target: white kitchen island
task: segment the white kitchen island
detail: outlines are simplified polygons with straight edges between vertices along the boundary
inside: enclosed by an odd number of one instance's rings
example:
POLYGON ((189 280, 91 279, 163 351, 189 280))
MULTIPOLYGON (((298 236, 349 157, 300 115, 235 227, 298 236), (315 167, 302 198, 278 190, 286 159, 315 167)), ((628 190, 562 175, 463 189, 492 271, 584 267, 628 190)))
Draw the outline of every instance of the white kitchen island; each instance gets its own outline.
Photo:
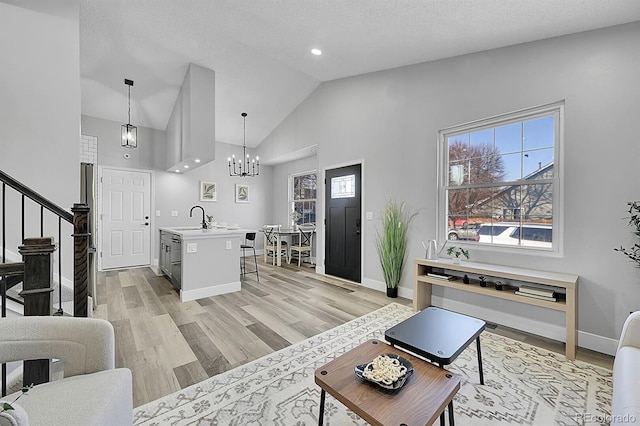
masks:
POLYGON ((192 227, 160 227, 160 234, 161 246, 159 262, 161 270, 165 273, 179 292, 181 301, 189 301, 217 295, 240 291, 241 287, 240 278, 240 246, 246 232, 252 232, 246 229, 209 229, 205 230, 192 227))

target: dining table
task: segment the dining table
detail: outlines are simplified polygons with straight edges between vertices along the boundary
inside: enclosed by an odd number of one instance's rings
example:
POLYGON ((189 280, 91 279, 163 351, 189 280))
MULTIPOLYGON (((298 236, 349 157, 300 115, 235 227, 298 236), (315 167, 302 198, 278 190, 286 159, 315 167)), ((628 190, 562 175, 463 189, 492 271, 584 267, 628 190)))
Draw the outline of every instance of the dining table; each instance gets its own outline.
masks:
MULTIPOLYGON (((282 266, 281 253, 282 247, 281 242, 282 244, 283 237, 290 237, 299 235, 299 230, 291 228, 279 228, 278 230, 274 229, 273 232, 277 237, 276 254, 276 260, 277 266, 282 266)), ((264 247, 266 247, 267 243, 266 235, 263 229, 259 231, 263 233, 264 247)))

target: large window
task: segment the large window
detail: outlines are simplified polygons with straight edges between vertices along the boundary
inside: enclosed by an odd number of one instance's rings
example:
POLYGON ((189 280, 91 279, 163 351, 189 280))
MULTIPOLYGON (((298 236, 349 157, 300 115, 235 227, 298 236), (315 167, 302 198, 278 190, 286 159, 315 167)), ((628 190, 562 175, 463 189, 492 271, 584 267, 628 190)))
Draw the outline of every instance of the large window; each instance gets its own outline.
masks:
POLYGON ((560 183, 558 157, 561 134, 563 104, 553 104, 476 122, 440 131, 440 230, 441 237, 451 240, 462 240, 471 244, 535 248, 545 250, 558 251, 559 243, 558 220, 560 183))
POLYGON ((290 211, 294 211, 299 213, 298 219, 294 221, 298 224, 308 223, 315 224, 316 220, 316 196, 317 172, 309 172, 296 175, 291 175, 290 180, 291 189, 290 198, 290 211))

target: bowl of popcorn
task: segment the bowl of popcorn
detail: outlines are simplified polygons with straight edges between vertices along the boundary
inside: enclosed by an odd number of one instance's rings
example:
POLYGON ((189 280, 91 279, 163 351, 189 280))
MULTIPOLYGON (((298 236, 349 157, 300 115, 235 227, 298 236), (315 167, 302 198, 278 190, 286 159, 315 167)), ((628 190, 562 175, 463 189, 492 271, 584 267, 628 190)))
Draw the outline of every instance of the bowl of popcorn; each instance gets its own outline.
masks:
POLYGON ((355 366, 355 375, 361 379, 375 384, 385 389, 392 390, 396 390, 401 388, 414 371, 413 366, 408 360, 396 354, 390 353, 386 353, 378 356, 368 363, 355 366))

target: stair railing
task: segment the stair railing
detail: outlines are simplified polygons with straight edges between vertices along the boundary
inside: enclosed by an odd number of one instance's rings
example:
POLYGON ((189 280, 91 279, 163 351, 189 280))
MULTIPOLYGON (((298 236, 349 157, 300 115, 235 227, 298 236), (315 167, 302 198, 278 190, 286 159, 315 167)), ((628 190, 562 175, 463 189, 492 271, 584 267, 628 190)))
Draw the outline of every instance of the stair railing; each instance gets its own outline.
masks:
MULTIPOLYGON (((89 207, 85 204, 74 204, 70 213, 0 170, 0 180, 2 184, 1 198, 2 208, 1 214, 2 254, 0 269, 0 290, 2 305, 2 317, 6 317, 7 289, 23 281, 23 289, 20 295, 24 300, 24 315, 48 316, 52 313, 53 269, 53 252, 57 249, 57 255, 59 290, 58 310, 55 315, 63 315, 62 302, 62 229, 63 221, 73 225, 73 273, 74 317, 88 317, 88 227, 89 207), (7 188, 13 189, 21 196, 20 237, 22 245, 18 248, 24 262, 7 263, 7 188), (39 208, 39 238, 25 238, 26 226, 34 226, 25 220, 26 199, 33 201, 39 208), (50 212, 57 220, 57 241, 54 245, 54 237, 45 237, 45 212, 50 212)), ((40 383, 48 381, 49 371, 48 359, 25 362, 23 377, 26 383, 40 383)), ((2 396, 6 395, 6 365, 2 364, 2 396)))

